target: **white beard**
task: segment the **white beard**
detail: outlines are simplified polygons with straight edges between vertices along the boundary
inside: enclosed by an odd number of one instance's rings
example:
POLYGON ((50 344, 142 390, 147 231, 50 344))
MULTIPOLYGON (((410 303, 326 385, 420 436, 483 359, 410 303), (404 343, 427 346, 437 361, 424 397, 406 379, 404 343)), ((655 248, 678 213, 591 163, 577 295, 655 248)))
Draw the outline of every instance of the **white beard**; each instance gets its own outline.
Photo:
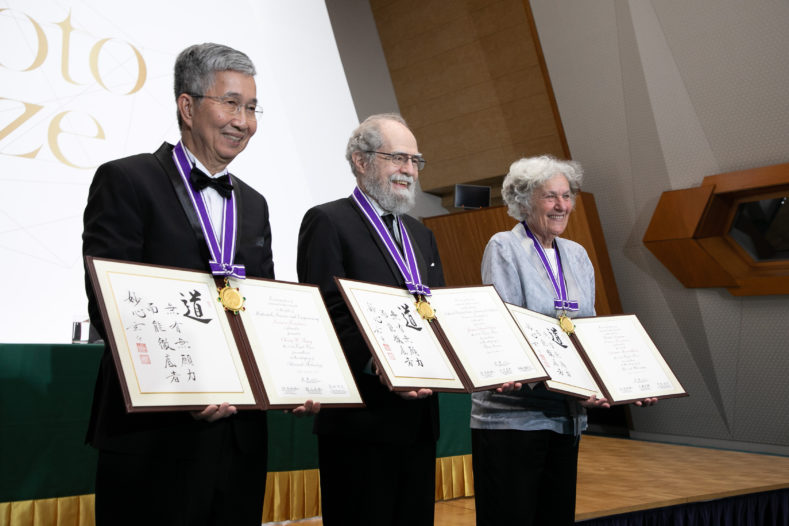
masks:
POLYGON ((378 203, 381 208, 388 212, 398 215, 406 213, 414 207, 415 203, 415 182, 413 177, 398 173, 393 174, 387 181, 383 181, 379 178, 376 168, 367 175, 362 175, 359 182, 363 190, 378 203), (391 189, 391 181, 407 181, 409 184, 408 188, 400 191, 391 189))

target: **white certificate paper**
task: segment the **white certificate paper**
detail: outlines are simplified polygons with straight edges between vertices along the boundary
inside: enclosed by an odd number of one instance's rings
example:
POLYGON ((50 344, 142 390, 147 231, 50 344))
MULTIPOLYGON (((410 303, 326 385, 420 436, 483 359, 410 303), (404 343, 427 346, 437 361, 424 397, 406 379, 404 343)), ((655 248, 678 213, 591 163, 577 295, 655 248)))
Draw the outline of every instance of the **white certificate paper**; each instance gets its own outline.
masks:
POLYGON ((550 375, 550 379, 545 382, 547 389, 583 398, 588 398, 593 395, 599 397, 603 396, 592 375, 570 338, 560 327, 557 319, 511 304, 506 304, 542 364, 550 375))
POLYGON ((429 299, 440 325, 469 380, 474 390, 488 389, 509 382, 530 382, 547 379, 548 375, 505 305, 492 285, 481 286, 433 289, 429 299))
POLYGON ((407 290, 364 282, 335 278, 342 293, 382 373, 392 390, 408 390, 422 388, 449 391, 464 391, 464 387, 441 343, 428 323, 416 311, 414 298, 407 290))
POLYGON ((620 315, 575 319, 575 335, 598 375, 611 403, 622 403, 651 398, 666 398, 687 395, 685 391, 635 315, 620 315))
POLYGON ((253 278, 243 280, 229 279, 229 287, 238 288, 245 301, 245 308, 236 314, 226 311, 220 302, 216 278, 205 272, 87 257, 87 267, 96 292, 113 357, 120 374, 127 411, 184 410, 202 409, 207 405, 227 402, 242 409, 292 408, 312 400, 328 406, 364 406, 317 287, 253 278))
POLYGON ((99 299, 116 360, 122 374, 124 391, 128 394, 127 409, 131 411, 143 408, 201 408, 207 405, 225 402, 240 406, 255 406, 256 400, 224 310, 216 300, 216 288, 212 277, 204 273, 94 259, 92 263, 101 293, 99 299))
POLYGON ((240 313, 262 380, 269 407, 277 407, 298 405, 309 399, 325 405, 362 405, 362 401, 327 312, 318 287, 251 278, 244 280, 230 279, 231 286, 238 287, 245 298, 245 310, 240 313))

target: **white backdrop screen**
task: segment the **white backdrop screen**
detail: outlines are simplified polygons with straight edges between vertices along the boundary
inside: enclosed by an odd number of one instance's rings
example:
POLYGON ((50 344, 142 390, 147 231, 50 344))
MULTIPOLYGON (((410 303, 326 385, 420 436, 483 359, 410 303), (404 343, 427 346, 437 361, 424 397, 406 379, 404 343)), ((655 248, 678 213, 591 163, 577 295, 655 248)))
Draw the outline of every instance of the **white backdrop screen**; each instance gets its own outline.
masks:
POLYGON ((355 183, 343 155, 347 137, 358 122, 323 1, 161 1, 109 2, 97 0, 49 1, 0 0, 0 261, 7 299, 0 302, 0 342, 70 342, 72 321, 87 317, 81 250, 82 215, 94 169, 105 161, 138 153, 155 151, 163 140, 178 141, 172 70, 176 54, 193 43, 220 42, 247 53, 256 65, 258 98, 264 110, 255 136, 229 169, 267 197, 270 206, 276 278, 295 281, 296 241, 301 218, 309 206, 350 194, 355 183))

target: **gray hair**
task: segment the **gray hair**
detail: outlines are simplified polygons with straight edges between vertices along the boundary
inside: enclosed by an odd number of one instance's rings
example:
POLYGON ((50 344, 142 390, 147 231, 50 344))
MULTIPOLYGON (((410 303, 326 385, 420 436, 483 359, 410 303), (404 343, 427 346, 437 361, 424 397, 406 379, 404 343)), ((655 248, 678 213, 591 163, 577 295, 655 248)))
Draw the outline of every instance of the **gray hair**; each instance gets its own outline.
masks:
MULTIPOLYGON (((182 51, 177 57, 174 68, 174 89, 176 101, 181 93, 196 95, 203 95, 212 88, 215 78, 215 73, 223 71, 236 71, 251 76, 256 74, 255 66, 247 55, 242 52, 221 44, 209 43, 203 43, 190 46, 182 51)), ((182 127, 182 119, 179 110, 177 115, 179 127, 182 127)))
POLYGON ((508 208, 508 214, 519 221, 523 221, 532 211, 534 191, 540 188, 550 179, 558 174, 563 175, 568 181, 573 200, 580 189, 583 176, 583 171, 579 163, 572 161, 559 160, 549 154, 536 157, 522 158, 511 164, 509 172, 504 179, 502 187, 502 197, 508 208))
POLYGON ((353 160, 353 154, 357 152, 363 153, 365 160, 365 164, 371 162, 375 154, 365 152, 372 151, 379 151, 383 144, 383 138, 381 133, 380 124, 384 121, 394 121, 408 127, 406 122, 401 115, 394 113, 383 113, 369 116, 353 131, 351 136, 348 141, 346 149, 346 157, 351 167, 354 176, 358 176, 357 170, 353 160))

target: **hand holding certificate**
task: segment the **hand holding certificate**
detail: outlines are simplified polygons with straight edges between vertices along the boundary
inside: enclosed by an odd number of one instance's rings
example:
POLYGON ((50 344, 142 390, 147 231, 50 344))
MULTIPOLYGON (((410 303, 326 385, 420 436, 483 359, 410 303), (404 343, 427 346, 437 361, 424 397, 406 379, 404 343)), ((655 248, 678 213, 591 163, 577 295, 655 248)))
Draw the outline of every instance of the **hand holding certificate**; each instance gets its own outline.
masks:
POLYGON ((492 286, 433 289, 429 301, 435 313, 435 319, 431 321, 422 318, 416 311, 414 298, 407 290, 345 279, 336 279, 338 285, 371 351, 376 364, 388 386, 397 391, 428 389, 436 391, 477 391, 495 388, 507 382, 539 381, 548 377, 498 295, 492 286))
POLYGON ((573 337, 579 350, 587 359, 594 374, 611 404, 618 404, 638 402, 647 399, 657 399, 687 396, 686 392, 635 315, 619 315, 576 319, 576 330, 573 337))
POLYGON ((485 286, 434 289, 431 301, 436 310, 440 329, 450 346, 460 367, 473 391, 492 389, 507 383, 542 381, 549 376, 523 335, 493 286, 485 286))
POLYGON ((551 390, 582 398, 603 397, 602 392, 585 362, 576 349, 569 335, 560 327, 559 320, 507 303, 507 307, 520 327, 524 335, 550 376, 550 380, 546 380, 546 387, 551 390))
POLYGON ((294 408, 299 412, 313 412, 315 405, 302 406, 308 400, 325 405, 350 406, 363 405, 317 287, 253 278, 242 280, 232 278, 218 287, 214 277, 204 272, 114 261, 88 257, 88 267, 99 301, 102 316, 129 412, 179 409, 200 410, 196 418, 210 420, 226 416, 236 408, 294 408), (227 311, 220 300, 219 288, 228 286, 239 292, 244 306, 227 311))
POLYGON ((687 395, 634 315, 573 319, 575 332, 571 335, 564 331, 559 320, 503 302, 492 286, 433 288, 429 301, 435 316, 432 320, 424 319, 417 313, 413 296, 407 290, 364 282, 336 278, 340 290, 371 351, 376 366, 385 383, 394 391, 416 391, 422 390, 471 392, 491 389, 510 390, 522 383, 544 381, 548 389, 566 394, 600 403, 620 404, 661 398, 687 395))
POLYGON ((546 383, 548 389, 584 398, 603 397, 611 404, 638 403, 647 399, 647 406, 655 399, 688 396, 635 315, 606 316, 574 319, 574 334, 568 334, 560 328, 558 320, 520 307, 508 304, 510 310, 551 377, 546 383))

